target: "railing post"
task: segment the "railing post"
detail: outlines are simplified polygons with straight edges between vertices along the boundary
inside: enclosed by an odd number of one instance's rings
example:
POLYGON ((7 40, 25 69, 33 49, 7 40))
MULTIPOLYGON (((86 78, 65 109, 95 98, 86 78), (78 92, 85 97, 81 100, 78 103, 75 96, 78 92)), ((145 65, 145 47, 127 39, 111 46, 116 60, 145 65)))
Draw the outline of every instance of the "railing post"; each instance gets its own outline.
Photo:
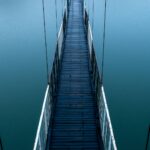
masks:
POLYGON ((102 135, 104 138, 105 126, 105 122, 106 114, 104 108, 103 111, 104 115, 103 113, 103 117, 102 121, 103 119, 102 131, 102 135))
POLYGON ((69 13, 69 11, 70 1, 68 0, 67 1, 67 17, 69 13))
POLYGON ((111 134, 109 134, 109 141, 108 150, 111 150, 111 134))
POLYGON ((41 136, 39 136, 39 142, 38 140, 39 145, 39 149, 42 150, 41 141, 41 136))
POLYGON ((105 127, 104 136, 104 144, 107 149, 107 134, 108 130, 107 125, 107 121, 106 120, 105 125, 104 129, 105 127))
POLYGON ((82 2, 82 11, 84 15, 84 0, 82 2))
POLYGON ((45 134, 47 134, 48 128, 47 118, 46 113, 46 109, 44 113, 44 117, 45 129, 45 134))

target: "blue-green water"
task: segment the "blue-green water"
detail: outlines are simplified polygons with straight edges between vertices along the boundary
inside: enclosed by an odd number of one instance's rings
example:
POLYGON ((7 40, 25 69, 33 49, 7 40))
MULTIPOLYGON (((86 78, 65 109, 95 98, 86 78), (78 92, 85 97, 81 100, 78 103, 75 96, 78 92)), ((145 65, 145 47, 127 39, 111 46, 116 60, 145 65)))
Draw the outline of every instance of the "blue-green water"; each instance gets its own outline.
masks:
MULTIPOLYGON (((2 138, 5 150, 32 150, 42 103, 46 87, 46 72, 43 27, 41 0, 28 0, 24 1, 20 0, 6 0, 4 1, 0 0, 0 135, 2 138)), ((150 85, 150 41, 149 43, 150 35, 150 0, 112 0, 114 1, 108 0, 107 14, 106 37, 105 65, 104 72, 104 84, 112 121, 117 145, 119 150, 142 150, 145 146, 147 131, 147 127, 150 122, 150 91, 149 93, 150 85)), ((50 1, 46 0, 46 13, 49 59, 49 71, 51 66, 54 55, 56 40, 56 24, 54 0, 50 1)), ((102 46, 103 19, 104 5, 104 0, 95 0, 94 27, 94 41, 97 57, 100 69, 102 46)), ((58 24, 60 24, 62 13, 62 0, 57 0, 58 4, 58 24)), ((90 4, 90 17, 93 17, 92 5, 92 1, 87 0, 90 4)))

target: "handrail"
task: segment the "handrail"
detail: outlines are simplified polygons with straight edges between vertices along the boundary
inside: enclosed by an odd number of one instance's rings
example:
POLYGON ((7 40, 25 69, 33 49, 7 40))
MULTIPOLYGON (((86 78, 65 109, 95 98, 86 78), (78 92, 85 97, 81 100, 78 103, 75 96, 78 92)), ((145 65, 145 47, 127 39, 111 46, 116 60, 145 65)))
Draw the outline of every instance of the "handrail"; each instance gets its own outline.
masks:
MULTIPOLYGON (((108 121, 108 127, 110 131, 110 133, 111 139, 108 140, 113 140, 108 142, 110 143, 109 144, 111 143, 109 142, 112 142, 114 150, 117 150, 116 142, 114 136, 112 125, 109 113, 109 111, 106 98, 104 90, 104 89, 103 85, 101 89, 102 91, 102 96, 104 104, 104 107, 106 112, 106 116, 108 121)), ((109 146, 108 150, 109 149, 111 149, 110 145, 109 146)))
MULTIPOLYGON (((45 150, 46 146, 48 132, 50 123, 51 123, 51 119, 53 104, 55 100, 54 98, 57 86, 57 81, 60 65, 62 54, 63 41, 65 34, 65 28, 68 16, 68 14, 69 8, 66 6, 69 6, 70 1, 68 1, 66 5, 64 13, 63 22, 62 22, 58 36, 55 55, 51 72, 49 85, 47 87, 43 103, 39 122, 35 140, 33 150, 45 150)), ((92 78, 97 100, 98 109, 99 113, 99 122, 102 135, 103 143, 105 150, 117 150, 115 139, 111 122, 108 108, 105 94, 103 86, 101 88, 100 81, 100 76, 98 67, 97 63, 93 44, 93 40, 92 33, 86 9, 84 7, 84 18, 85 24, 87 31, 88 40, 89 48, 89 54, 91 70, 92 74, 92 78)))
POLYGON ((90 66, 92 74, 93 87, 95 91, 96 95, 97 102, 99 114, 99 123, 101 131, 100 136, 102 136, 103 144, 105 150, 117 150, 116 142, 114 136, 112 125, 110 117, 109 111, 105 94, 104 88, 105 87, 101 86, 100 77, 99 69, 97 63, 94 47, 93 43, 93 39, 92 32, 89 20, 89 16, 86 9, 86 5, 84 2, 84 19, 85 27, 87 31, 87 35, 88 43, 89 52, 90 66))
POLYGON ((68 16, 67 17, 68 13, 67 3, 66 3, 64 11, 63 21, 62 21, 59 32, 57 41, 55 54, 52 68, 51 73, 49 80, 49 85, 47 85, 47 89, 46 90, 44 99, 43 103, 40 117, 39 122, 35 139, 33 150, 45 150, 47 141, 47 137, 49 130, 49 126, 51 122, 52 116, 52 111, 55 99, 55 95, 57 86, 57 82, 59 71, 62 54, 64 35, 65 37, 65 28, 68 16))
MULTIPOLYGON (((34 147, 33 149, 36 150, 39 143, 39 147, 41 147, 41 143, 40 134, 42 126, 43 119, 45 114, 45 109, 47 102, 48 100, 49 102, 48 96, 49 98, 49 85, 48 85, 46 90, 43 104, 40 117, 39 123, 37 131, 35 140, 34 147)), ((46 133, 47 135, 48 130, 47 128, 46 133)), ((46 141, 47 140, 43 141, 46 142, 46 141)))

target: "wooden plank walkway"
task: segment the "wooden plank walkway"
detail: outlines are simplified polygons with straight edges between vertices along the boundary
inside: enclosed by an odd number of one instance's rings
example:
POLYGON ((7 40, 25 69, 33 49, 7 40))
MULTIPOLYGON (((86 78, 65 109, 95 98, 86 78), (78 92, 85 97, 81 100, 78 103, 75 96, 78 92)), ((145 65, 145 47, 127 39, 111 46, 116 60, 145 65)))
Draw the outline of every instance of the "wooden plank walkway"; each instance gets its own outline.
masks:
POLYGON ((99 140, 97 132, 96 117, 96 101, 94 97, 94 91, 92 90, 90 72, 89 66, 88 45, 87 41, 86 32, 83 19, 83 0, 72 0, 70 6, 65 39, 64 43, 64 47, 61 67, 57 93, 55 110, 52 128, 50 142, 50 149, 78 150, 89 149, 94 150, 98 149, 102 149, 99 140))

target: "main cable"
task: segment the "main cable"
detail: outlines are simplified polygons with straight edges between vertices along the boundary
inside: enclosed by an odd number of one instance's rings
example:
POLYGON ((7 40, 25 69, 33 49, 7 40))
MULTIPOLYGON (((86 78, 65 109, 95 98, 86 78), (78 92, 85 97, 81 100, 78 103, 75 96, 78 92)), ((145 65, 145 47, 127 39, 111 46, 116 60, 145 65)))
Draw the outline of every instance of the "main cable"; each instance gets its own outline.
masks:
POLYGON ((57 7, 57 0, 55 0, 55 11, 56 23, 56 38, 58 38, 58 24, 57 20, 58 20, 57 7))
POLYGON ((92 21, 92 31, 93 33, 94 25, 94 20, 95 8, 95 4, 94 0, 93 0, 93 4, 92 9, 93 12, 91 13, 93 14, 92 21))
POLYGON ((47 82, 49 85, 49 74, 48 71, 49 73, 48 68, 48 51, 47 40, 47 36, 46 32, 47 34, 46 28, 46 24, 45 11, 45 5, 44 0, 42 0, 43 16, 43 20, 44 32, 44 36, 45 46, 46 60, 46 64, 47 78, 47 82))
POLYGON ((103 36, 103 42, 102 55, 102 66, 101 79, 101 87, 103 83, 104 69, 104 64, 105 50, 105 46, 106 32, 106 23, 107 9, 107 0, 105 0, 104 13, 104 23, 103 36))
POLYGON ((60 0, 62 1, 62 18, 63 20, 64 8, 64 0, 60 0))

